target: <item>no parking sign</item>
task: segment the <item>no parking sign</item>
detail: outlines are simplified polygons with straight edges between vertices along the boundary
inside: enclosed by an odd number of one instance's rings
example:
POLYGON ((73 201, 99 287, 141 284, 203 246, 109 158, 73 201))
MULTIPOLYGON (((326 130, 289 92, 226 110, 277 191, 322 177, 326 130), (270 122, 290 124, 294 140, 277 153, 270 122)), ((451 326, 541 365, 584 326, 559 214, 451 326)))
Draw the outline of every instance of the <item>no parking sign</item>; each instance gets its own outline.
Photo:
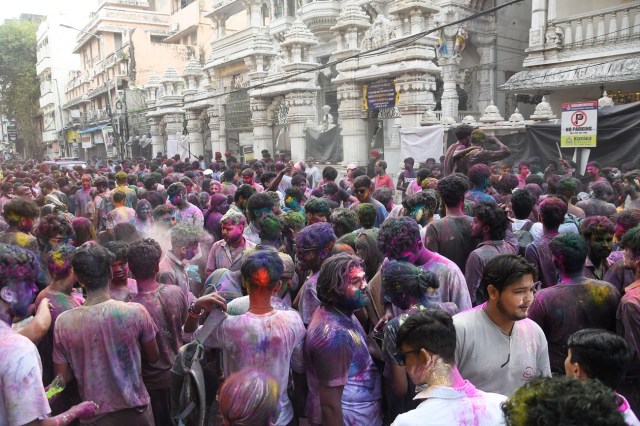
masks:
POLYGON ((565 103, 562 105, 561 126, 561 147, 565 148, 592 148, 596 147, 597 137, 597 117, 598 105, 597 101, 588 101, 590 102, 570 103, 565 103))

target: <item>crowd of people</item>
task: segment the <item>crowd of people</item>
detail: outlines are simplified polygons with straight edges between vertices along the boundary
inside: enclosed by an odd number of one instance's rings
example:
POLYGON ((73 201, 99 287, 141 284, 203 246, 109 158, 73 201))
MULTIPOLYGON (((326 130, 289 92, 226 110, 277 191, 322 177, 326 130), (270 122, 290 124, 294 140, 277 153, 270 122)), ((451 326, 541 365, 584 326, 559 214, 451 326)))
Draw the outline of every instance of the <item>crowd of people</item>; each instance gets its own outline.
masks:
POLYGON ((572 161, 531 158, 512 163, 508 146, 468 125, 455 128, 457 140, 441 158, 419 163, 407 157, 397 180, 390 177, 382 154, 373 150, 368 165, 348 164, 344 176, 328 164, 320 170, 312 157, 301 163, 262 151, 262 159, 243 164, 230 153, 216 153, 214 160, 173 158, 133 159, 65 168, 55 164, 13 161, 1 163, 0 202, 0 426, 89 424, 94 425, 384 425, 640 425, 640 203, 640 172, 633 163, 604 167, 592 160, 580 178, 572 161))

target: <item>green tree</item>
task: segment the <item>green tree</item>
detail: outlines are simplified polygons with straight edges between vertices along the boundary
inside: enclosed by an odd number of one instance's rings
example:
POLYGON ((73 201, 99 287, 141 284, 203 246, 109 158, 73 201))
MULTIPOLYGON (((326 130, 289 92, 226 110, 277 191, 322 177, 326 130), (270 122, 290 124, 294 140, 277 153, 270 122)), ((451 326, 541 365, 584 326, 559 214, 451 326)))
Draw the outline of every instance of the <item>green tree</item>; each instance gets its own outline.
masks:
POLYGON ((37 26, 34 22, 7 20, 0 28, 0 110, 10 119, 16 121, 19 138, 23 139, 29 157, 33 158, 42 156, 42 149, 38 150, 36 145, 37 135, 37 127, 34 119, 38 115, 39 107, 40 87, 36 72, 37 57, 36 52, 36 36, 37 26))

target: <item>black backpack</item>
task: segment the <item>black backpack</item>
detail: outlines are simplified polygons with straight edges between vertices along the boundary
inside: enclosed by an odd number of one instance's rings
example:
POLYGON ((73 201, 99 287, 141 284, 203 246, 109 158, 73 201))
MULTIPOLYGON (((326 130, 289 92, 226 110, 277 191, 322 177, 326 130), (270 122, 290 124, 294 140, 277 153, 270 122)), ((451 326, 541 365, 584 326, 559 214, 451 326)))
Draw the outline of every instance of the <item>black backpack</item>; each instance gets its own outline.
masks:
POLYGON ((515 231, 514 234, 515 239, 517 240, 519 245, 518 253, 521 257, 525 255, 526 248, 528 244, 533 243, 534 239, 530 231, 534 223, 529 220, 523 226, 520 230, 515 231))

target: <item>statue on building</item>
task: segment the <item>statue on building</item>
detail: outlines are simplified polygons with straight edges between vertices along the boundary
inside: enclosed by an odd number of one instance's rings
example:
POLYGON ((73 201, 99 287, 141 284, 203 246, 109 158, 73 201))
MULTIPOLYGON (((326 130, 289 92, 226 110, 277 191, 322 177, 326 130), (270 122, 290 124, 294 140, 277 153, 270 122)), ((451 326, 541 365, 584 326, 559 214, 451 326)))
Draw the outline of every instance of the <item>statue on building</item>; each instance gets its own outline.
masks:
POLYGON ((285 63, 281 50, 272 58, 268 71, 268 76, 272 76, 277 75, 283 73, 283 69, 282 67, 285 63))
POLYGON ((460 56, 462 51, 466 48, 466 41, 468 37, 468 33, 465 26, 458 27, 455 37, 455 41, 454 48, 457 56, 460 56))
POLYGON ((331 107, 327 105, 322 106, 323 116, 322 120, 318 126, 320 131, 325 132, 335 127, 334 116, 330 113, 331 107))
POLYGON ((444 33, 444 29, 440 29, 439 33, 438 34, 436 48, 436 55, 439 59, 440 58, 448 57, 448 48, 446 40, 446 37, 444 33))
POLYGON ((379 14, 376 18, 371 27, 365 31, 362 43, 362 50, 369 50, 378 48, 387 44, 395 37, 395 28, 392 22, 381 14, 379 14))

